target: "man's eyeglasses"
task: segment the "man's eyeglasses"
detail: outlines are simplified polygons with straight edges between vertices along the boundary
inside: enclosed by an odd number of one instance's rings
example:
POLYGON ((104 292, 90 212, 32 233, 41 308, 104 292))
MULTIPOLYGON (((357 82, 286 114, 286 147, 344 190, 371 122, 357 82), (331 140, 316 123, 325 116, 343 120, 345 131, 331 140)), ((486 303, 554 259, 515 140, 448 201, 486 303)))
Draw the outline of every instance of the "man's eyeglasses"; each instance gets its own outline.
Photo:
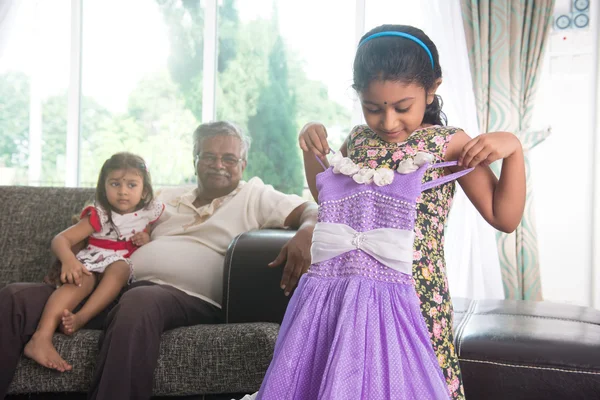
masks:
POLYGON ((196 160, 202 164, 207 166, 214 165, 217 160, 221 160, 222 164, 227 167, 233 167, 239 164, 243 159, 230 155, 225 155, 221 157, 208 153, 196 154, 196 160))

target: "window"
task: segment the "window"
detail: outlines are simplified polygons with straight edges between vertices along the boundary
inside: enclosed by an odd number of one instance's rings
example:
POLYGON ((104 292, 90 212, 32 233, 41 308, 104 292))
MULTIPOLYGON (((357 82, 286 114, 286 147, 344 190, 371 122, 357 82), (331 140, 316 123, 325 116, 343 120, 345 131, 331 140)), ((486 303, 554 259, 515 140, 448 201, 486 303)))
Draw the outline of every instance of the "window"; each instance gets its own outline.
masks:
POLYGON ((323 2, 312 0, 300 2, 257 0, 252 2, 225 0, 219 5, 218 26, 219 47, 217 70, 216 110, 218 119, 228 119, 237 123, 253 137, 246 177, 259 176, 266 182, 287 193, 303 194, 305 184, 301 152, 297 144, 297 135, 301 126, 309 121, 320 121, 327 127, 331 146, 338 149, 351 127, 351 115, 354 95, 352 88, 352 63, 355 49, 354 38, 354 5, 343 0, 323 2))
POLYGON ((101 164, 115 152, 128 151, 138 154, 146 160, 155 186, 175 185, 193 181, 192 133, 201 117, 203 9, 200 1, 163 1, 133 0, 124 2, 117 0, 83 1, 83 38, 81 117, 80 180, 81 186, 95 186, 101 164))
POLYGON ((70 6, 70 2, 16 2, 9 39, 3 42, 0 54, 0 185, 64 185, 65 163, 64 152, 67 123, 67 92, 69 80, 70 6))
MULTIPOLYGON (((50 5, 43 2, 22 2, 6 49, 0 48, 0 128, 3 133, 0 145, 0 184, 26 184, 94 186, 101 164, 116 151, 130 151, 140 154, 148 162, 155 186, 176 185, 194 181, 192 155, 192 132, 201 121, 215 118, 233 120, 252 136, 253 142, 246 178, 258 175, 278 189, 291 193, 306 193, 300 150, 297 145, 297 133, 305 122, 321 121, 327 126, 331 147, 338 148, 357 119, 356 96, 352 88, 352 62, 356 47, 356 22, 365 20, 364 0, 347 1, 343 0, 292 2, 277 0, 174 0, 76 1, 50 5), (217 50, 205 49, 206 31, 211 25, 216 27, 217 50), (72 132, 79 137, 78 148, 67 156, 67 138, 72 132), (72 74, 80 74, 82 83, 73 84, 72 74), (216 64, 215 74, 204 66, 216 64), (81 26, 81 36, 72 26, 81 26), (74 44, 81 40, 81 52, 74 44), (213 82, 216 96, 211 97, 213 82)), ((366 27, 371 27, 380 14, 389 15, 373 1, 366 27)))

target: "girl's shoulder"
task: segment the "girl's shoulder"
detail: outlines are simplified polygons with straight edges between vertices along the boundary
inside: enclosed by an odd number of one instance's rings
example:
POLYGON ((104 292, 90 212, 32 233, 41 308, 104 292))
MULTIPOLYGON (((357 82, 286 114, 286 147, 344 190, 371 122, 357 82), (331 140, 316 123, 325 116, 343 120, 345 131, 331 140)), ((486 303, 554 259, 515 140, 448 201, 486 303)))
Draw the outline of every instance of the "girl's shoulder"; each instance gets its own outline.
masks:
POLYGON ((355 141, 356 139, 363 138, 375 138, 378 136, 365 124, 361 125, 358 125, 352 128, 348 138, 349 143, 355 141))
POLYGON ((90 223, 96 232, 102 231, 104 226, 108 223, 109 219, 109 215, 107 211, 103 207, 98 204, 93 204, 85 207, 80 214, 80 218, 88 217, 90 222, 90 223))
POLYGON ((416 131, 411 135, 406 143, 406 145, 416 150, 430 153, 440 160, 444 160, 448 145, 456 133, 462 131, 462 129, 456 127, 435 125, 423 128, 416 131))
POLYGON ((375 132, 374 132, 366 125, 356 125, 351 131, 348 137, 347 146, 348 150, 352 150, 355 146, 366 145, 377 146, 377 142, 381 141, 375 132))
POLYGON ((433 125, 416 130, 411 137, 426 139, 430 139, 438 137, 446 138, 451 140, 452 136, 463 129, 457 127, 437 125, 433 125))
POLYGON ((151 223, 155 223, 159 219, 163 213, 165 208, 165 204, 160 201, 154 198, 151 202, 142 209, 135 213, 139 216, 145 218, 151 223))
POLYGON ((370 136, 374 135, 374 132, 365 124, 361 124, 363 125, 357 125, 353 127, 349 135, 349 141, 353 140, 358 137, 363 136, 370 136))

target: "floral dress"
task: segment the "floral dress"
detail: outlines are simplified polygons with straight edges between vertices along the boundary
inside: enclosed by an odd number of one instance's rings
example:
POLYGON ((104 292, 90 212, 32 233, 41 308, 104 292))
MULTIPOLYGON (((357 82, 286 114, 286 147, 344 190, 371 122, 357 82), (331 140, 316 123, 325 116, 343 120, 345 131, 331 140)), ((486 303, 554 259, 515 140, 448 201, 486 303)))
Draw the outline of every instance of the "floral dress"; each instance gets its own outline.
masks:
MULTIPOLYGON (((458 359, 453 343, 453 311, 445 269, 444 245, 444 229, 454 193, 455 185, 453 181, 422 193, 421 197, 417 200, 417 218, 415 224, 415 235, 413 269, 413 275, 421 304, 421 311, 428 327, 433 348, 448 385, 452 399, 465 399, 458 359)), ((453 135, 461 129, 448 127, 434 126, 417 130, 404 143, 390 143, 383 140, 366 125, 353 128, 348 140, 348 157, 359 165, 374 168, 385 166, 395 169, 405 157, 414 157, 417 152, 427 152, 435 157, 435 162, 443 162, 448 144, 453 135)), ((444 170, 432 169, 425 172, 424 183, 440 176, 444 170)))

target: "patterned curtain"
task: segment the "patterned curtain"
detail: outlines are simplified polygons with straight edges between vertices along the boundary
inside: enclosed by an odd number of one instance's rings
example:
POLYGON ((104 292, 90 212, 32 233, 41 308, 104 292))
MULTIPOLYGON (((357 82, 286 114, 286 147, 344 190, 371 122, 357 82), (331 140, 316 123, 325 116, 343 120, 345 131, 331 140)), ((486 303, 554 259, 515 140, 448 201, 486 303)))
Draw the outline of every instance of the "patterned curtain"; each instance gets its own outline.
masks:
MULTIPOLYGON (((510 299, 542 300, 542 296, 534 215, 532 208, 532 189, 528 153, 549 135, 549 130, 532 132, 530 126, 538 79, 552 19, 555 0, 461 0, 464 25, 476 99, 479 127, 482 132, 501 131, 514 132, 520 139, 524 148, 527 179, 527 196, 524 217, 516 232, 509 234, 497 233, 497 239, 505 296, 510 299)), ((499 166, 494 164, 495 173, 500 172, 499 166)))

